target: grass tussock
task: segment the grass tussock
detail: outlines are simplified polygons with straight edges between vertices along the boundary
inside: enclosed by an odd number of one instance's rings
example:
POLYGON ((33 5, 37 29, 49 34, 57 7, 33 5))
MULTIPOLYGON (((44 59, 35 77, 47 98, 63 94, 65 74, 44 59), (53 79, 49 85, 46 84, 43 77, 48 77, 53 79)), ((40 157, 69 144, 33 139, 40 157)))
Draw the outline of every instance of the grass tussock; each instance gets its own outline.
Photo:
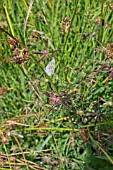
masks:
POLYGON ((0 169, 21 170, 39 169, 43 170, 58 169, 65 170, 69 169, 76 170, 91 170, 98 169, 109 170, 113 169, 113 16, 113 5, 112 0, 101 0, 103 1, 87 0, 82 1, 80 0, 44 0, 40 1, 34 0, 22 0, 18 1, 8 0, 3 0, 0 7, 1 12, 0 17, 0 138, 0 169))

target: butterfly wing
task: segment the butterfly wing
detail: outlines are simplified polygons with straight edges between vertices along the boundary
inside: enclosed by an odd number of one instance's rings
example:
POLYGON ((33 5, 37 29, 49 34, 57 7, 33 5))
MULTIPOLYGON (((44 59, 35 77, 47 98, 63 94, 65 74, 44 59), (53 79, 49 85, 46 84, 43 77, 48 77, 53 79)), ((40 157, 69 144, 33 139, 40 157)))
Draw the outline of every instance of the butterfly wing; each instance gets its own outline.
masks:
POLYGON ((53 58, 46 67, 45 69, 44 69, 47 75, 50 76, 54 74, 55 66, 55 59, 53 58))

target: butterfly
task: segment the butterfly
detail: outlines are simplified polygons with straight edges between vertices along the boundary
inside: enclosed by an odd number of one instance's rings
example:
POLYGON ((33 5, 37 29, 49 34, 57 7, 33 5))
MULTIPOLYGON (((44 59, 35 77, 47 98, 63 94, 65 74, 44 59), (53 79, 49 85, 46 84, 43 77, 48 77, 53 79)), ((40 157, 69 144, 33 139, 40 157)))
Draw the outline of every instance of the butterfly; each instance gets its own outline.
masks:
POLYGON ((55 66, 55 59, 53 58, 45 68, 46 69, 44 69, 47 75, 50 76, 54 74, 55 66))

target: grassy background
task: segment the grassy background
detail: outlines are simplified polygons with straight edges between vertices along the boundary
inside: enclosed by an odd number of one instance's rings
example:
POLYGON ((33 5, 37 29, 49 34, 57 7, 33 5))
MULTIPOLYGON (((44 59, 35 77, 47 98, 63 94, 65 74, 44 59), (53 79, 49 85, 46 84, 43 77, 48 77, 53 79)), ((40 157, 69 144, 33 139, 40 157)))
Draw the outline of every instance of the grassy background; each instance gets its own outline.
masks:
POLYGON ((5 0, 0 2, 0 29, 0 106, 0 169, 44 169, 42 170, 57 169, 90 170, 113 169, 113 87, 113 44, 113 6, 112 1, 80 0, 49 0, 45 1, 27 0, 5 0), (55 73, 50 77, 45 73, 44 68, 52 58, 55 58, 55 73), (41 62, 37 61, 43 54, 32 54, 37 51, 45 52, 45 50, 48 52, 54 50, 59 51, 45 55, 41 62))

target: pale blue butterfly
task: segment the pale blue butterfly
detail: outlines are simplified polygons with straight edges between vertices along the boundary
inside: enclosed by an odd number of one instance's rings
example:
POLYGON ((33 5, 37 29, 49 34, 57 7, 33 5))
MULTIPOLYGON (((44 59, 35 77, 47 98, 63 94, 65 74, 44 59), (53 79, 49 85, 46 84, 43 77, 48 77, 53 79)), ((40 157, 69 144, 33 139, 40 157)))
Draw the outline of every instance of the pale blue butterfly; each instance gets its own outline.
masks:
POLYGON ((50 76, 54 74, 55 66, 55 59, 53 58, 45 68, 46 69, 44 69, 47 75, 50 76))

